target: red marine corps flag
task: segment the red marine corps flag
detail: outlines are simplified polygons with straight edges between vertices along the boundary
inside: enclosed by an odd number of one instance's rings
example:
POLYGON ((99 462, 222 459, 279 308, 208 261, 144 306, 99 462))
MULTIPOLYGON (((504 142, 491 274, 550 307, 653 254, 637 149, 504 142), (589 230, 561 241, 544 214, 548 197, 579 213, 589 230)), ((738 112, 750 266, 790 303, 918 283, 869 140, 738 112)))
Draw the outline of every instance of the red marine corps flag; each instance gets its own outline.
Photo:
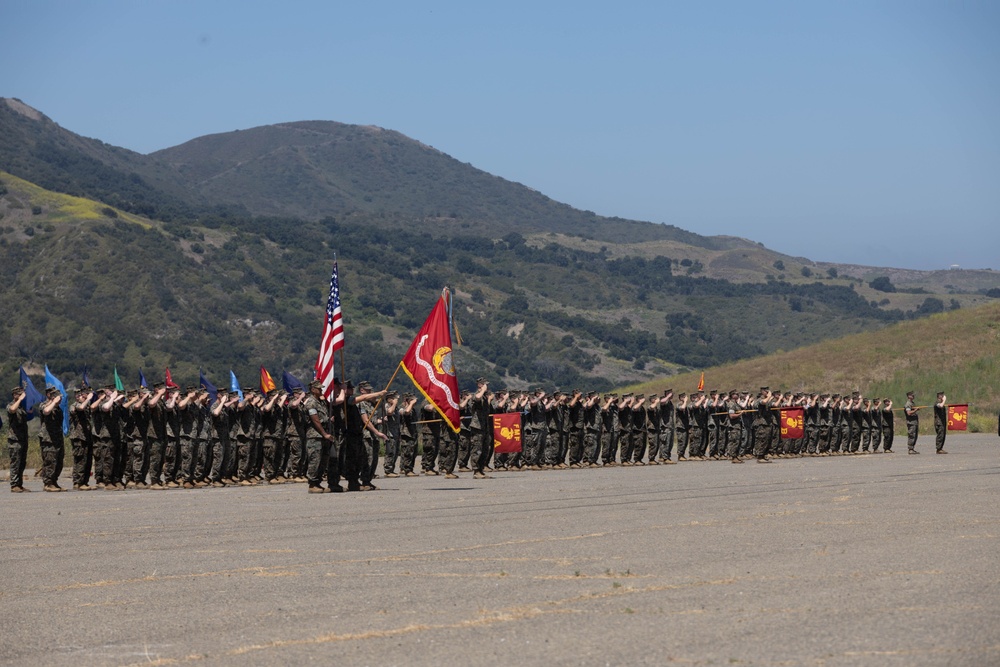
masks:
POLYGON ((452 342, 447 304, 447 289, 439 299, 405 355, 401 363, 402 368, 425 397, 437 410, 453 431, 457 433, 460 429, 461 420, 458 401, 459 397, 458 385, 452 353, 452 342))
POLYGON ((968 416, 968 404, 947 405, 947 430, 952 431, 963 431, 967 430, 968 416))
POLYGON ((780 408, 780 439, 798 439, 804 437, 804 407, 780 408))

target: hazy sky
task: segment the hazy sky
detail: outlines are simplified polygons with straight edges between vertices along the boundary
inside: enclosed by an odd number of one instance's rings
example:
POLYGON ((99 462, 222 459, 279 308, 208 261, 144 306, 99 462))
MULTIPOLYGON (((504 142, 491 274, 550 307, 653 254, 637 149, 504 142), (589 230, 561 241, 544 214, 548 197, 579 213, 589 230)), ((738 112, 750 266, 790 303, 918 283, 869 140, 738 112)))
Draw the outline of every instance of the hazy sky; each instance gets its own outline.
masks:
POLYGON ((74 132, 146 153, 206 134, 287 121, 322 119, 392 128, 486 171, 530 186, 553 198, 596 213, 668 223, 701 233, 741 235, 783 252, 820 260, 928 269, 951 266, 1000 269, 1000 2, 843 1, 747 2, 501 2, 295 2, 4 0, 0 25, 0 96, 18 97, 74 132))

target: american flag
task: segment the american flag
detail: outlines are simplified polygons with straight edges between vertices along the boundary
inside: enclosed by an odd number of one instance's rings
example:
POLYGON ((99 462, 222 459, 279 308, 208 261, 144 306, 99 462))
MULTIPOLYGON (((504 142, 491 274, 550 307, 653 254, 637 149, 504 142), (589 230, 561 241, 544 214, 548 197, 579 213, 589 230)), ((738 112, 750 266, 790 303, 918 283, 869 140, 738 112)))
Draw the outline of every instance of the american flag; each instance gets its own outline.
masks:
POLYGON ((327 303, 323 333, 315 369, 317 379, 323 383, 323 393, 325 397, 329 397, 334 379, 334 356, 336 351, 344 347, 344 335, 337 265, 335 260, 331 277, 329 296, 327 303))

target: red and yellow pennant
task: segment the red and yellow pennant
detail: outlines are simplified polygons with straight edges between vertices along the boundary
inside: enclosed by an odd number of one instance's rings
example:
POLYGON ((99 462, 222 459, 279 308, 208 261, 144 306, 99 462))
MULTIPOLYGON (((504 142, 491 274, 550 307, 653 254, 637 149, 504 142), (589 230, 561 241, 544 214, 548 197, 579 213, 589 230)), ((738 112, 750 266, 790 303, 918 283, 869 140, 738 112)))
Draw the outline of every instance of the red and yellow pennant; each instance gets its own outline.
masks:
POLYGON ((260 369, 260 386, 262 394, 266 394, 276 388, 276 384, 265 367, 261 366, 260 369))
POLYGON ((494 433, 494 445, 496 453, 516 453, 522 451, 521 427, 521 413, 504 413, 493 415, 494 433))
POLYGON ((804 437, 804 407, 789 407, 780 409, 780 439, 798 439, 804 437))
POLYGON ((968 426, 968 404, 947 405, 947 430, 952 431, 966 431, 968 426))

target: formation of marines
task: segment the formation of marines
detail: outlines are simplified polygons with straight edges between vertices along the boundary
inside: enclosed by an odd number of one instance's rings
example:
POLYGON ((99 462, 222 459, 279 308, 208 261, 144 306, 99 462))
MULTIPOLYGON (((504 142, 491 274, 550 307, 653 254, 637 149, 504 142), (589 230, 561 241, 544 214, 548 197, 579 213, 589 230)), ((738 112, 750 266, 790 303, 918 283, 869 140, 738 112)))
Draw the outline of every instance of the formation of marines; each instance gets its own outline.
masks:
MULTIPOLYGON (((214 398, 202 387, 157 386, 127 391, 78 387, 71 405, 63 406, 61 392, 50 388, 35 410, 40 419, 41 475, 45 491, 64 491, 59 482, 67 436, 73 458, 72 485, 75 490, 160 489, 304 482, 310 493, 328 493, 346 491, 373 491, 381 452, 384 477, 413 477, 419 448, 422 474, 457 478, 456 472, 472 472, 475 478, 486 478, 489 470, 657 465, 707 459, 768 463, 774 458, 893 452, 895 418, 892 399, 849 394, 791 393, 762 388, 754 395, 747 391, 639 394, 491 390, 485 378, 478 378, 476 390, 461 393, 461 430, 455 434, 439 417, 434 406, 409 393, 373 389, 369 383, 335 382, 327 393, 319 381, 293 391, 244 389, 242 394, 220 390, 214 398), (519 413, 523 449, 516 453, 495 453, 493 415, 519 413), (799 438, 782 438, 781 408, 803 408, 803 435, 799 438), (69 410, 69 434, 63 437, 63 410, 69 410)), ((11 492, 22 493, 28 434, 23 388, 15 387, 7 408, 11 492)), ((909 453, 915 455, 919 416, 913 393, 908 391, 904 412, 909 453)), ((937 452, 943 454, 947 398, 940 392, 934 407, 937 452)))

